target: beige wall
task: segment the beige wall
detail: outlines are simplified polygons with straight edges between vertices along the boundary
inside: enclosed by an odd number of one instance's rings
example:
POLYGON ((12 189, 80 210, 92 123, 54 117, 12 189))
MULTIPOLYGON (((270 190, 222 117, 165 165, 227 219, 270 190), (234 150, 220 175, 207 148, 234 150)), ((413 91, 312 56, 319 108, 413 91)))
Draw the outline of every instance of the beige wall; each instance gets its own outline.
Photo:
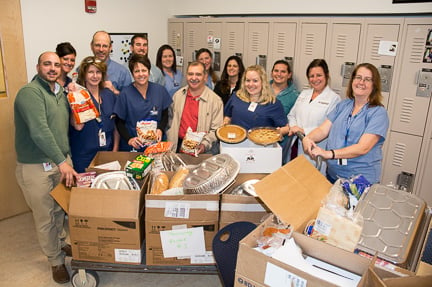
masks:
POLYGON ((13 101, 19 88, 26 83, 26 67, 23 42, 20 4, 19 0, 0 0, 0 39, 3 50, 3 54, 5 73, 7 84, 7 97, 0 98, 0 133, 1 137, 0 148, 0 219, 14 215, 28 210, 23 198, 22 194, 15 180, 15 165, 16 159, 14 147, 13 101))

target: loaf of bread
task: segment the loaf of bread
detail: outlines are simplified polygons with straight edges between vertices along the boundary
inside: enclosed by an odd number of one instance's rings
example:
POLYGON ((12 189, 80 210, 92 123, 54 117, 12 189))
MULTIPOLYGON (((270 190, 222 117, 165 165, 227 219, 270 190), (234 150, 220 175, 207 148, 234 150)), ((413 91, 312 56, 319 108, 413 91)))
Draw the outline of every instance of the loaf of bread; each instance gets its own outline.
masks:
POLYGON ((169 181, 168 176, 164 173, 160 172, 162 173, 157 174, 154 178, 151 190, 151 194, 160 194, 166 190, 167 190, 169 185, 169 181))
POLYGON ((169 189, 173 188, 182 187, 183 185, 184 180, 185 180, 189 173, 189 171, 187 168, 183 167, 179 167, 171 179, 169 185, 169 189))

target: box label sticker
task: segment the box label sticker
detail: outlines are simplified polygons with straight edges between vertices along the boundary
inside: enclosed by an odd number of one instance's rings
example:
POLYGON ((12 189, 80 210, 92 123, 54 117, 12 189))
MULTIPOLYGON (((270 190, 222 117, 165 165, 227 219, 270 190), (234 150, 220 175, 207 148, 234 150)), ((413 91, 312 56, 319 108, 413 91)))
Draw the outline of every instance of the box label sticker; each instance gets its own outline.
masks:
POLYGON ((165 217, 176 218, 188 219, 189 217, 190 209, 190 205, 187 203, 180 202, 176 201, 178 202, 167 202, 165 206, 164 215, 165 217))
POLYGON ((264 283, 271 287, 307 287, 307 280, 303 278, 280 267, 268 262, 266 268, 264 283))
POLYGON ((118 262, 138 263, 141 263, 141 250, 129 249, 116 249, 118 248, 114 249, 115 255, 115 261, 118 262))
POLYGON ((212 251, 205 251, 207 252, 203 255, 194 255, 190 257, 191 260, 191 264, 215 264, 215 262, 212 251))

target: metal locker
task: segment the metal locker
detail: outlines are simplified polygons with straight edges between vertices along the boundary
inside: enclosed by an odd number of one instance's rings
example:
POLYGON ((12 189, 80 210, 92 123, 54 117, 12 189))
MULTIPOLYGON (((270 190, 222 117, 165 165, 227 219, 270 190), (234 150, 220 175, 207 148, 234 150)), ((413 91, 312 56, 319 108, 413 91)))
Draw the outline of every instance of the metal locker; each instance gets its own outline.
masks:
POLYGON ((269 29, 269 22, 248 22, 247 25, 248 35, 246 41, 246 58, 244 58, 244 63, 245 67, 256 64, 261 64, 267 71, 268 65, 267 61, 268 55, 269 29))
MULTIPOLYGON (((206 44, 204 47, 208 48, 213 54, 213 68, 216 73, 220 76, 220 72, 222 72, 224 63, 221 60, 221 50, 220 45, 221 45, 220 41, 222 36, 222 21, 214 22, 209 20, 205 22, 205 38, 206 44)), ((196 49, 202 48, 201 46, 196 49)))
POLYGON ((306 70, 308 66, 313 59, 320 58, 324 58, 325 56, 326 38, 328 23, 313 23, 305 22, 300 24, 300 35, 299 44, 300 48, 296 57, 297 60, 294 72, 297 87, 301 92, 301 90, 310 88, 308 82, 306 75, 306 70))
POLYGON ((406 35, 404 42, 403 52, 401 62, 402 70, 398 79, 396 98, 392 121, 392 130, 402 132, 419 136, 423 136, 430 103, 430 92, 429 97, 419 96, 416 95, 419 77, 423 68, 432 68, 430 63, 424 63, 423 58, 426 47, 426 40, 429 29, 432 29, 432 24, 430 25, 408 25, 406 35))
POLYGON ((184 56, 184 65, 187 66, 190 62, 195 61, 195 51, 199 50, 200 48, 207 47, 206 40, 205 32, 203 28, 203 22, 199 20, 192 22, 185 22, 184 39, 184 47, 185 51, 184 56))
POLYGON ((236 55, 243 59, 244 65, 244 42, 245 28, 245 24, 244 20, 239 20, 239 22, 234 22, 230 20, 230 21, 223 23, 221 44, 222 51, 221 64, 225 66, 226 59, 232 55, 236 55))
POLYGON ((428 206, 432 206, 432 189, 431 191, 432 183, 432 178, 431 174, 432 168, 432 140, 430 137, 429 139, 428 148, 425 154, 425 165, 423 168, 421 173, 419 173, 419 178, 420 180, 418 188, 418 192, 416 194, 427 202, 428 206))
POLYGON ((288 22, 278 21, 273 23, 272 28, 271 36, 269 43, 269 48, 268 71, 268 75, 271 75, 271 70, 275 61, 283 59, 288 61, 291 66, 291 70, 294 70, 295 60, 296 35, 297 31, 297 21, 288 22))
POLYGON ((385 185, 390 183, 397 185, 398 176, 403 173, 408 174, 412 174, 413 176, 412 180, 414 180, 416 175, 419 153, 422 143, 422 138, 417 136, 392 131, 388 133, 385 144, 386 146, 386 151, 384 155, 383 168, 381 183, 385 185))
POLYGON ((368 62, 373 64, 380 70, 381 76, 384 101, 384 106, 387 107, 389 102, 389 98, 391 90, 391 84, 392 72, 394 68, 396 55, 399 44, 400 24, 390 23, 366 23, 366 34, 363 46, 365 50, 360 62, 368 62), (394 56, 389 50, 384 48, 391 42, 394 42, 396 46, 394 56))
POLYGON ((361 23, 333 23, 330 35, 329 36, 329 41, 327 56, 329 66, 331 82, 330 83, 330 87, 344 99, 346 96, 346 89, 350 79, 352 71, 358 60, 359 54, 359 48, 361 29, 361 23))
MULTIPOLYGON (((184 49, 183 45, 184 41, 183 42, 184 36, 183 28, 184 23, 182 22, 177 22, 169 21, 168 24, 168 44, 173 48, 176 53, 177 62, 179 62, 184 55, 184 49)), ((177 66, 177 68, 184 72, 184 65, 180 65, 182 66, 177 66)))

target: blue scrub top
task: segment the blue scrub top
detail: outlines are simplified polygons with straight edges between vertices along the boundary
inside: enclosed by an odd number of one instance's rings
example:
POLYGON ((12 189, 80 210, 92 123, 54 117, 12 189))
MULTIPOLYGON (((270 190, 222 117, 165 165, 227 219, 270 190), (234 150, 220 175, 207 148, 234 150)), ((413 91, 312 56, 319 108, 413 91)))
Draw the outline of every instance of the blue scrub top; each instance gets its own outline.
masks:
POLYGON ((331 178, 336 179, 340 177, 347 179, 354 175, 362 174, 371 183, 379 183, 381 174, 382 148, 389 126, 389 120, 387 112, 385 108, 381 106, 372 107, 365 105, 360 112, 353 116, 351 116, 355 100, 347 99, 338 104, 332 112, 327 117, 332 123, 327 143, 327 150, 334 149, 338 149, 358 143, 362 134, 375 134, 381 137, 377 143, 367 154, 351 159, 347 159, 347 165, 340 165, 338 160, 327 160, 328 168, 327 173, 331 178))
POLYGON ((95 119, 85 123, 84 127, 81 131, 77 131, 74 127, 70 126, 69 135, 72 158, 74 169, 79 173, 84 172, 98 151, 111 151, 113 147, 113 138, 115 127, 115 120, 112 116, 116 100, 115 94, 110 89, 102 89, 99 96, 103 99, 100 107, 99 104, 93 96, 91 96, 94 104, 101 114, 100 119, 103 121, 99 122, 95 119), (99 131, 105 132, 106 144, 105 146, 100 146, 99 135, 99 131))
POLYGON ((164 78, 165 76, 165 87, 170 96, 173 97, 174 93, 180 89, 183 80, 183 76, 182 72, 177 70, 177 72, 173 74, 173 77, 172 77, 166 73, 165 72, 164 78))
MULTIPOLYGON (((113 112, 121 119, 125 121, 126 128, 131 136, 135 137, 137 136, 136 127, 137 122, 144 120, 154 120, 160 123, 162 116, 162 111, 168 108, 171 104, 172 100, 165 88, 165 87, 155 83, 149 82, 147 90, 146 100, 141 94, 133 84, 133 83, 123 89, 118 98, 113 112)), ((120 145, 119 149, 122 151, 131 151, 132 147, 128 145, 127 141, 121 137, 120 141, 120 145)), ((143 151, 143 149, 137 151, 143 151)))
POLYGON ((231 118, 231 124, 233 124, 241 126, 248 130, 249 129, 257 127, 284 127, 287 123, 287 118, 284 111, 283 107, 280 101, 278 100, 273 104, 269 103, 264 105, 258 104, 254 112, 248 110, 250 103, 242 101, 235 93, 230 97, 224 109, 224 115, 231 118))

